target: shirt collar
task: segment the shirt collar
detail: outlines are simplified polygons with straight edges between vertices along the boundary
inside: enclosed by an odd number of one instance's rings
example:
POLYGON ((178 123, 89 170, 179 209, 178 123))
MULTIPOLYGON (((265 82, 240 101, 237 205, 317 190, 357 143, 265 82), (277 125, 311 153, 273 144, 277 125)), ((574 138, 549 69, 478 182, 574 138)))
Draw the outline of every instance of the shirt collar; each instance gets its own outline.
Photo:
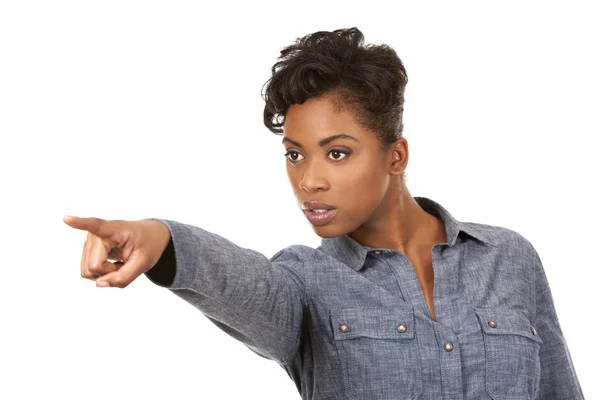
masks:
MULTIPOLYGON (((483 231, 476 226, 459 221, 452 216, 449 211, 440 204, 430 198, 424 197, 414 197, 415 200, 423 210, 442 219, 444 224, 449 245, 454 246, 459 235, 459 231, 463 231, 470 236, 485 243, 495 246, 495 242, 483 231)), ((319 249, 341 261, 356 271, 360 270, 364 264, 367 254, 374 250, 383 250, 385 249, 374 248, 360 244, 346 234, 345 235, 332 238, 322 238, 319 249)))

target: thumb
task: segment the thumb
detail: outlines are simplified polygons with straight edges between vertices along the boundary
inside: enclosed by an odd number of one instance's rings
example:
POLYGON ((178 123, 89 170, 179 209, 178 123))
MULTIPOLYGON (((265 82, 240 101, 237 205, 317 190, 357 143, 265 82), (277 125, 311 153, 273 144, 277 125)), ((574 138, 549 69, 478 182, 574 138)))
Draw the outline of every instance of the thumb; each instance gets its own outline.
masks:
POLYGON ((89 232, 101 238, 105 238, 109 237, 114 233, 114 229, 108 221, 103 219, 91 217, 89 218, 82 218, 74 216, 68 215, 63 216, 63 222, 75 229, 84 230, 89 232))
POLYGON ((134 250, 130 256, 120 268, 115 271, 110 272, 96 279, 96 286, 103 287, 112 287, 125 288, 146 270, 149 263, 141 254, 140 250, 134 250))

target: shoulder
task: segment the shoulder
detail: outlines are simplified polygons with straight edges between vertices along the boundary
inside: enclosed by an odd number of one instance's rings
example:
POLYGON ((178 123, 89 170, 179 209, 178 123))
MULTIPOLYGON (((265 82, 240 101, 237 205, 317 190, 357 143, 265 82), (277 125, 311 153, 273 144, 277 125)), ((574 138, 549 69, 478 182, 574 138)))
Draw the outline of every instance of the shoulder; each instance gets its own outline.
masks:
POLYGON ((315 249, 305 245, 294 244, 282 249, 278 251, 272 256, 269 259, 271 266, 275 269, 285 273, 293 279, 300 289, 306 293, 306 276, 307 274, 305 261, 308 254, 315 249))
POLYGON ((468 229, 483 238, 488 242, 492 244, 501 252, 507 253, 513 256, 520 256, 529 261, 535 254, 535 249, 531 241, 521 233, 507 227, 495 225, 471 222, 462 222, 468 229))
POLYGON ((276 252, 270 259, 271 262, 275 261, 294 260, 298 261, 303 263, 309 254, 316 251, 315 249, 309 246, 305 245, 297 244, 293 244, 276 252))

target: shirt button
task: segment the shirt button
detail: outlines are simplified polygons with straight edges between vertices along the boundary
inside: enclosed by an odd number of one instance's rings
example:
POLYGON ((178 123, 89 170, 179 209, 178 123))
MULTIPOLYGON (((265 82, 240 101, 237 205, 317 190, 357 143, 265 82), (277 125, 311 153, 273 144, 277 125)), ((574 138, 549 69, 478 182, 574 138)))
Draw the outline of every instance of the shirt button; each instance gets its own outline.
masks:
POLYGON ((493 321, 488 321, 488 325, 493 328, 496 328, 497 326, 497 324, 493 321))
POLYGON ((349 326, 346 324, 340 324, 339 329, 342 333, 344 333, 348 331, 349 330, 349 326))
POLYGON ((406 325, 404 324, 399 324, 396 329, 397 329, 398 332, 403 333, 407 330, 406 325))
POLYGON ((445 350, 448 352, 452 351, 453 347, 454 346, 450 343, 446 343, 444 346, 445 350))
POLYGON ((537 333, 534 327, 532 325, 531 330, 531 331, 533 335, 537 335, 537 333))

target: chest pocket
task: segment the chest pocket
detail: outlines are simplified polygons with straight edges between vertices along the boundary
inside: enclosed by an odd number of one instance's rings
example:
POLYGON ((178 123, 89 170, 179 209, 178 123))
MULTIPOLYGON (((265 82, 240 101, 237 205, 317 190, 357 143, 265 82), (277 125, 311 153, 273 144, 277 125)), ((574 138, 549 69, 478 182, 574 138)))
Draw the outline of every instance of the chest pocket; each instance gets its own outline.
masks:
POLYGON ((373 399, 384 400, 417 399, 423 391, 421 364, 415 327, 413 309, 360 307, 330 310, 331 327, 344 377, 347 399, 373 399))
POLYGON ((509 400, 516 400, 533 399, 537 397, 540 377, 540 365, 539 352, 542 341, 538 335, 536 329, 526 315, 521 313, 495 309, 476 309, 475 311, 482 329, 485 349, 485 389, 492 399, 509 400))

